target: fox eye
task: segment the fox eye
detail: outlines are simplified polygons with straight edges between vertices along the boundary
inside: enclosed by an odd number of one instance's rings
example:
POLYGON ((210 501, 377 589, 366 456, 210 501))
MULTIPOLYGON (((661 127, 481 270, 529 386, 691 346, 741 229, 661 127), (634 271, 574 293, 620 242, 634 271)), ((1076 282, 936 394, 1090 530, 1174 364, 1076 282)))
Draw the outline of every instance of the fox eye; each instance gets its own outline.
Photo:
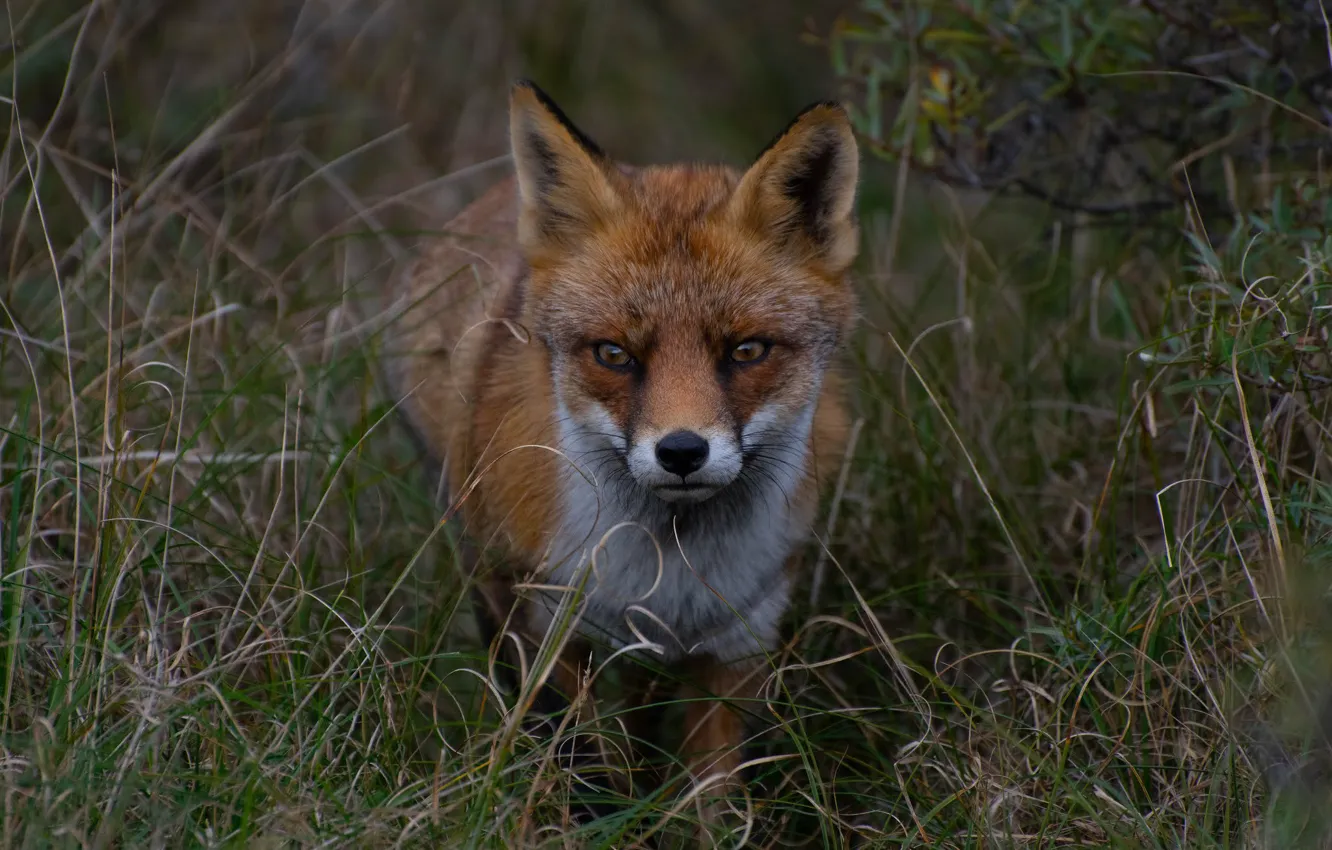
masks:
POLYGON ((623 348, 613 343, 603 342, 595 345, 594 354, 597 360, 601 365, 609 368, 622 370, 631 367, 635 359, 623 348))
POLYGON ((732 362, 750 364, 758 362, 765 358, 769 351, 769 344, 759 340, 746 340, 733 348, 730 355, 732 362))

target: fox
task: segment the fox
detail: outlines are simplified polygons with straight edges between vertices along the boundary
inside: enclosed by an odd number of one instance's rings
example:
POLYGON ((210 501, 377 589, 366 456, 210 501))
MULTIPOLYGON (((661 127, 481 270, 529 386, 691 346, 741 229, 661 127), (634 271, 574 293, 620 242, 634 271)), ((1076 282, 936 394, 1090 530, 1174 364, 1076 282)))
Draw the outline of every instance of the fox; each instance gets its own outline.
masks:
MULTIPOLYGON (((509 90, 509 135, 513 172, 476 198, 423 246, 392 286, 402 317, 388 369, 396 400, 457 524, 485 636, 510 635, 532 658, 563 617, 572 620, 540 690, 562 705, 595 695, 595 652, 639 656, 672 673, 687 700, 681 755, 692 780, 734 788, 742 761, 747 704, 762 698, 763 680, 824 490, 842 465, 849 432, 849 384, 841 364, 858 312, 849 272, 858 252, 856 205, 860 157, 849 114, 837 101, 820 102, 802 110, 746 168, 688 162, 633 167, 610 158, 531 80, 517 80, 509 90)), ((629 704, 641 706, 656 683, 629 682, 629 704)))

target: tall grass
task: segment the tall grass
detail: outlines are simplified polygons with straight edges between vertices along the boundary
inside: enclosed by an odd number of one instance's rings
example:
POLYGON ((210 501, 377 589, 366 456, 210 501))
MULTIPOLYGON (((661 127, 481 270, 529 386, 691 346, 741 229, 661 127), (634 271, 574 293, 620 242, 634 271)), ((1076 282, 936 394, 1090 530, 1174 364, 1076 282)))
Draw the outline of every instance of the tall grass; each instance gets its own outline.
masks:
MULTIPOLYGON (((52 2, 17 10, 0 215, 7 267, 0 288, 0 816, 5 846, 631 846, 692 841, 692 807, 641 784, 606 820, 574 828, 569 803, 592 792, 557 763, 555 743, 514 726, 514 695, 498 688, 472 627, 449 527, 377 377, 385 319, 377 292, 385 268, 427 227, 502 169, 485 147, 421 153, 441 133, 263 109, 274 92, 309 93, 283 74, 320 54, 279 26, 234 88, 125 116, 130 76, 102 71, 180 61, 181 46, 150 54, 139 16, 52 2), (400 195, 428 178, 430 192, 400 195)), ((918 185, 871 166, 864 193, 863 323, 851 358, 862 420, 844 483, 827 506, 770 680, 741 809, 749 824, 722 846, 910 847, 1317 847, 1328 839, 1329 574, 1332 568, 1331 255, 1326 174, 1311 167, 1297 190, 1207 233, 1181 208, 1179 250, 1163 253, 1130 230, 1071 234, 1041 207, 918 185)), ((440 23, 495 38, 487 85, 450 103, 447 124, 499 128, 503 77, 519 63, 517 11, 475 8, 440 23)), ((707 149, 738 157, 764 143, 716 120, 673 148, 683 158, 707 149)), ((561 730, 625 747, 615 699, 581 709, 561 730)), ((527 48, 556 65, 614 38, 592 28, 577 41, 527 48)), ((746 120, 779 128, 787 105, 775 97, 746 120)), ((652 67, 678 68, 668 56, 639 60, 641 80, 659 80, 652 67)), ((590 131, 620 127, 613 110, 591 109, 590 131)), ((341 18, 353 37, 380 38, 371 22, 341 18)), ((645 11, 606 25, 647 32, 645 11)))

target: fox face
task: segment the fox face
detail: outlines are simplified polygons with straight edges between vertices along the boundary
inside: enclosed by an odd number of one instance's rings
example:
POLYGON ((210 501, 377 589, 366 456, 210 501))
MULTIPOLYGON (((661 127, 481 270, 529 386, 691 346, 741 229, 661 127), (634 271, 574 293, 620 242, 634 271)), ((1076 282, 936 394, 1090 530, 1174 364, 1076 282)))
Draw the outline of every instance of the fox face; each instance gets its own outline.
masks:
POLYGON ((698 503, 745 482, 798 477, 825 371, 854 319, 854 300, 844 273, 856 254, 854 199, 858 165, 855 141, 843 109, 824 103, 803 112, 743 174, 720 166, 665 166, 631 170, 616 166, 535 87, 519 85, 513 93, 511 127, 520 199, 519 240, 529 268, 530 329, 548 352, 561 435, 573 461, 610 472, 607 479, 668 503, 698 503))

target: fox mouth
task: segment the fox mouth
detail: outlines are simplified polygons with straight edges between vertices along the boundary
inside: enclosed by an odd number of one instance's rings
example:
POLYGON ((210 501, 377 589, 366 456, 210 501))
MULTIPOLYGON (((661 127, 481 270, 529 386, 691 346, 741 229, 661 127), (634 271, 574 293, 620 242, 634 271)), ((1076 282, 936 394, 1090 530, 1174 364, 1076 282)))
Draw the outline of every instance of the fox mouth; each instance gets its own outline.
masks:
POLYGON ((676 484, 661 484, 652 488, 654 493, 665 501, 676 502, 693 502, 705 500, 721 489, 718 485, 695 483, 678 483, 676 484))

